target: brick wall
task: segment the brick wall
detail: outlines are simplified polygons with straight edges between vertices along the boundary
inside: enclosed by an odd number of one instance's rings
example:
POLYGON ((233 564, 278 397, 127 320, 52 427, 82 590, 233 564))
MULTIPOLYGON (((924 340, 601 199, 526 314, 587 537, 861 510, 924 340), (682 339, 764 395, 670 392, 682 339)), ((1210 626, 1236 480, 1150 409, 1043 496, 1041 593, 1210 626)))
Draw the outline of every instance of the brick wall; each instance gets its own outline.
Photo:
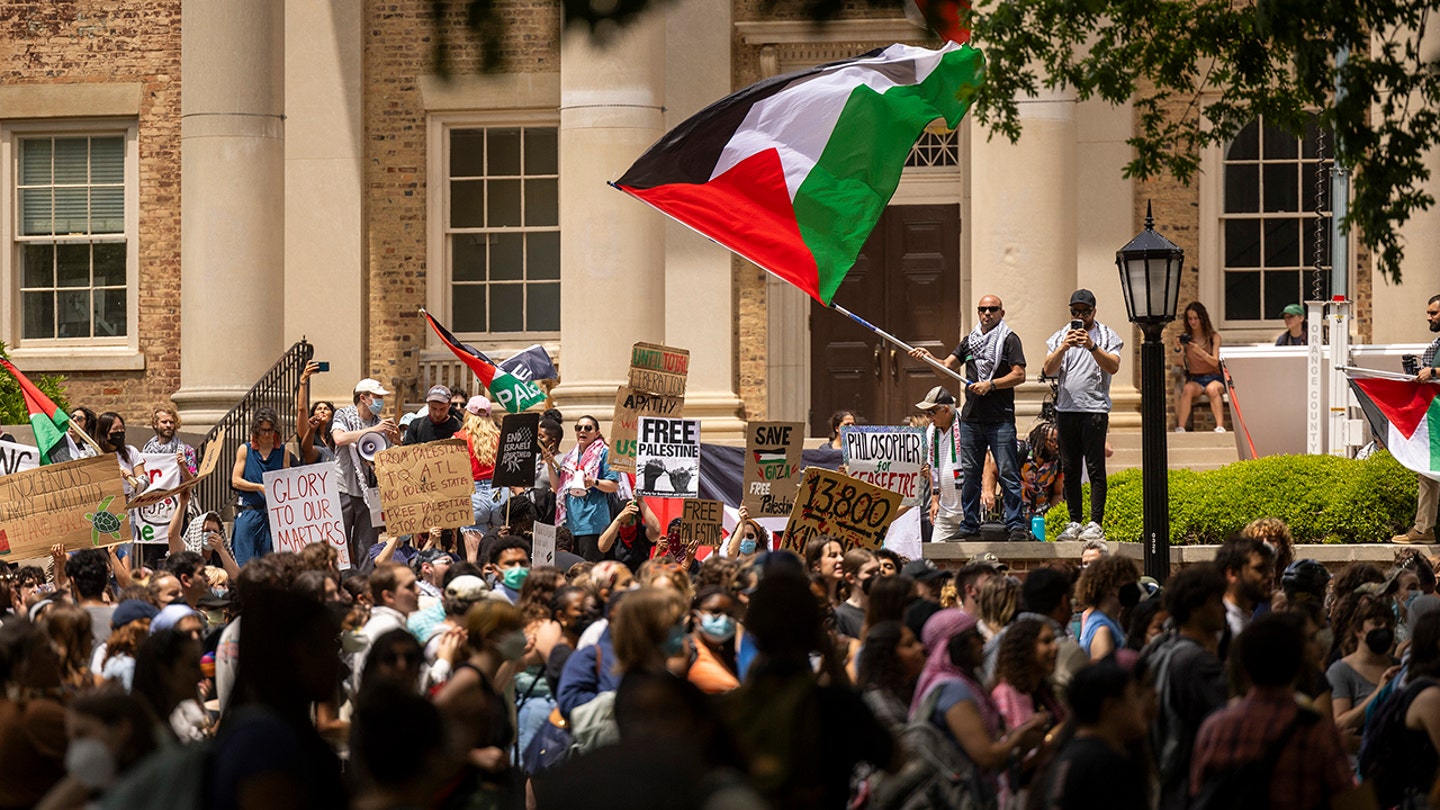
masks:
POLYGON ((131 372, 78 372, 67 374, 66 390, 72 404, 83 404, 97 411, 116 410, 137 424, 147 423, 151 407, 167 399, 179 387, 180 203, 180 0, 126 0, 63 2, 57 0, 11 1, 0 19, 0 77, 4 85, 121 82, 143 84, 138 130, 140 207, 138 229, 138 323, 132 324, 146 359, 146 370, 131 372))

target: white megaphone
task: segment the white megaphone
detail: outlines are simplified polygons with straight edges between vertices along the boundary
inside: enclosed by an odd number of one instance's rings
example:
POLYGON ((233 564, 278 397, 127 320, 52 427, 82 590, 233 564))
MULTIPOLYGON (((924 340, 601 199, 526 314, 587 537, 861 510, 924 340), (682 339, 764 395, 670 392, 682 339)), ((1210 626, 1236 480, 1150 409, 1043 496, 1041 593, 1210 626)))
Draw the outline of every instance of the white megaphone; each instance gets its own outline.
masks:
POLYGON ((392 443, 387 435, 381 431, 377 430, 365 433, 356 441, 356 449, 361 458, 368 462, 373 462, 375 457, 378 453, 391 447, 392 443))

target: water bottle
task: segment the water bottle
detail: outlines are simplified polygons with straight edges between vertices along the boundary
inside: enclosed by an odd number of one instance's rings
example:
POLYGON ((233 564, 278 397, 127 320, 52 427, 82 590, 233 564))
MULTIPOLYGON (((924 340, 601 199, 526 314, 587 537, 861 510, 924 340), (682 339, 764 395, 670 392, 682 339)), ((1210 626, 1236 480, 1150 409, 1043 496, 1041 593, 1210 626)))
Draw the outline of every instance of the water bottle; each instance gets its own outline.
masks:
POLYGON ((1046 538, 1045 518, 1040 515, 1034 515, 1031 521, 1031 532, 1037 541, 1044 542, 1046 538))

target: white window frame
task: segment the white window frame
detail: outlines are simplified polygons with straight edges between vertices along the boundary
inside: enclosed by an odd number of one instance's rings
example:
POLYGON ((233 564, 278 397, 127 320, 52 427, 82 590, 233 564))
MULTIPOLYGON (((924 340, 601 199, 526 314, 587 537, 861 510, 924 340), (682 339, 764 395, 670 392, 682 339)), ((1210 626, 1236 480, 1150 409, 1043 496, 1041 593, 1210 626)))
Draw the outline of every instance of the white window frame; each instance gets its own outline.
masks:
POLYGON ((47 371, 135 370, 144 369, 144 358, 139 348, 139 198, 138 122, 134 118, 112 119, 36 120, 0 122, 0 189, 6 203, 0 222, 0 277, 6 294, 0 296, 0 335, 16 363, 47 371), (126 245, 126 335, 122 337, 23 339, 23 313, 20 301, 20 244, 18 238, 18 168, 20 139, 36 137, 122 136, 124 144, 124 237, 126 245))
MULTIPOLYGON (((446 236, 446 213, 449 207, 449 132, 456 129, 520 127, 552 127, 559 131, 560 122, 557 109, 531 110, 439 112, 429 114, 427 125, 427 309, 446 325, 450 326, 452 299, 449 246, 446 236)), ((560 330, 495 333, 455 332, 456 336, 488 352, 493 351, 502 357, 536 343, 546 346, 553 359, 559 352, 560 330)), ((427 350, 443 350, 432 330, 427 335, 427 350)), ((563 174, 564 168, 557 143, 557 170, 563 174)))

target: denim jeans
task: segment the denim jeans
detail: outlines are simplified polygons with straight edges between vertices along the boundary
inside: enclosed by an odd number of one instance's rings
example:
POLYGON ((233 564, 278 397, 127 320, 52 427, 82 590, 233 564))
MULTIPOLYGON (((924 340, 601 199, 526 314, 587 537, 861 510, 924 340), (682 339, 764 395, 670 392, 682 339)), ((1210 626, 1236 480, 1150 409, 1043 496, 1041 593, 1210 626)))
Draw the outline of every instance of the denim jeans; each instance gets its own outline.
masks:
POLYGON ((1003 497, 1004 522, 1008 530, 1028 530, 1022 515, 1021 483, 1019 472, 1016 432, 1013 422, 962 422, 960 431, 962 475, 961 506, 965 516, 960 529, 961 534, 978 534, 980 522, 980 500, 984 463, 987 450, 993 455, 997 466, 1003 497))

